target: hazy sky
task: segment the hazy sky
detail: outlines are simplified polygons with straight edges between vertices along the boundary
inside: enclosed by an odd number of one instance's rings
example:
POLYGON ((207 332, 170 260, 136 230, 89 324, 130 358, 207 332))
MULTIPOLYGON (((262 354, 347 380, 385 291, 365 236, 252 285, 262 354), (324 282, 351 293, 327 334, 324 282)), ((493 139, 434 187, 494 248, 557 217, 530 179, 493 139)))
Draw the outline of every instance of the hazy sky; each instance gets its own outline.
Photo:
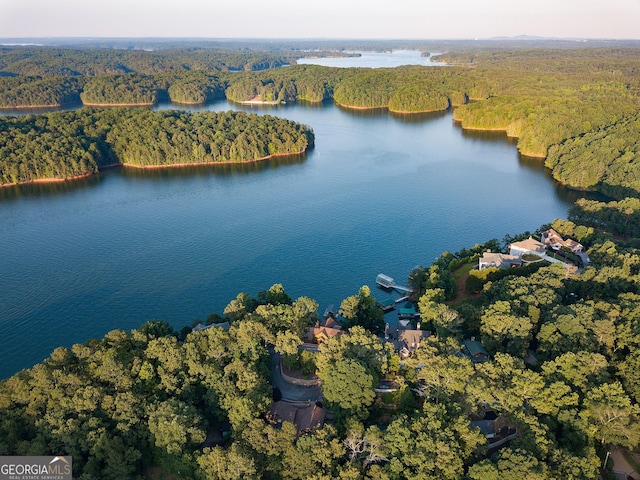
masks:
POLYGON ((38 37, 61 36, 102 37, 146 37, 275 38, 484 38, 495 36, 535 35, 539 36, 640 39, 640 0, 242 0, 0 0, 0 37, 38 37))

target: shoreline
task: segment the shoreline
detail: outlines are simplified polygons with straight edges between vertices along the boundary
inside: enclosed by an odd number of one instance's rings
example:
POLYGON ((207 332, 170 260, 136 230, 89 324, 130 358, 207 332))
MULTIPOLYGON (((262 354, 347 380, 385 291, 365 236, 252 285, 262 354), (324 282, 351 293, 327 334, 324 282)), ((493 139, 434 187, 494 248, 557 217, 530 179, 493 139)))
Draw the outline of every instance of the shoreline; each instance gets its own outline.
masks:
MULTIPOLYGON (((458 124, 459 124, 462 129, 467 131, 486 132, 504 132, 507 138, 512 139, 519 139, 519 135, 510 135, 508 132, 508 128, 490 128, 472 127, 464 126, 462 120, 456 119, 454 116, 453 121, 458 124)), ((531 153, 526 153, 519 150, 516 145, 519 154, 523 156, 540 160, 545 160, 547 157, 547 155, 539 155, 531 153)), ((548 170, 551 171, 548 167, 544 167, 548 170)))
POLYGON ((7 106, 0 106, 0 110, 24 109, 35 108, 61 108, 63 104, 43 104, 41 105, 29 105, 7 106))
POLYGON ((417 111, 408 111, 391 109, 388 105, 384 106, 364 107, 360 106, 356 106, 346 105, 333 101, 338 106, 342 108, 356 110, 373 110, 386 109, 391 113, 404 115, 408 115, 428 113, 446 112, 450 107, 442 109, 419 110, 417 111))
POLYGON ((106 170, 122 167, 143 170, 167 169, 189 167, 225 165, 241 165, 262 162, 274 158, 302 155, 309 149, 297 152, 273 154, 255 159, 240 161, 209 162, 187 163, 181 163, 162 165, 139 165, 124 163, 118 163, 106 165, 100 168, 98 172, 94 172, 66 178, 44 178, 20 182, 0 184, 0 188, 20 186, 34 184, 71 182, 97 175, 106 170))
POLYGON ((297 152, 272 154, 255 159, 239 161, 227 161, 221 162, 217 161, 209 162, 201 162, 179 163, 160 165, 138 165, 126 163, 117 164, 117 165, 129 168, 142 169, 142 170, 147 169, 151 170, 156 169, 190 167, 224 165, 239 165, 255 163, 279 157, 283 157, 301 155, 307 152, 305 150, 297 152))
MULTIPOLYGON (((286 102, 271 101, 253 100, 247 100, 243 101, 235 102, 240 104, 247 105, 276 105, 285 104, 286 102)), ((232 101, 234 100, 229 100, 232 101)))
POLYGON ((157 104, 157 102, 137 103, 88 103, 82 102, 83 106, 88 107, 130 107, 149 106, 153 106, 157 104))
POLYGON ((440 109, 423 110, 415 111, 408 111, 394 110, 389 108, 389 112, 397 114, 408 115, 416 114, 429 113, 445 112, 451 108, 452 107, 446 107, 448 108, 440 109))
POLYGON ((21 182, 8 183, 0 184, 0 188, 19 186, 25 185, 36 184, 59 183, 78 180, 90 177, 98 174, 100 172, 92 172, 90 173, 84 174, 71 177, 61 178, 43 178, 21 182))
POLYGON ((370 107, 354 106, 347 105, 336 102, 334 98, 334 103, 338 106, 346 109, 361 110, 368 110, 385 109, 389 110, 388 105, 370 107))

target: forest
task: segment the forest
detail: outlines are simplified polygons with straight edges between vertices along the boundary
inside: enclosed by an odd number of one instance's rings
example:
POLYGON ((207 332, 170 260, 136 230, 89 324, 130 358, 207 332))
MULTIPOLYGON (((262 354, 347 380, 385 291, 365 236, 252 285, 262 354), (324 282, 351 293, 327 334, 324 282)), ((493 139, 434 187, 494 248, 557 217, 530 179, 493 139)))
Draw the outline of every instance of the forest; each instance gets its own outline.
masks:
POLYGON ((20 117, 0 117, 0 184, 13 184, 45 179, 65 179, 96 173, 103 167, 120 164, 138 167, 252 161, 275 155, 301 154, 313 145, 314 138, 311 129, 294 122, 267 115, 260 116, 241 112, 204 112, 195 114, 178 111, 155 112, 147 109, 86 109, 20 117))
MULTIPOLYGON (((421 315, 419 329, 432 331, 408 356, 401 355, 381 333, 382 313, 367 285, 341 302, 338 319, 346 333, 326 339, 315 353, 299 349, 308 328, 320 321, 317 302, 307 297, 292 299, 280 284, 256 294, 240 293, 220 314, 212 313, 205 322, 210 328, 193 328, 199 320, 177 332, 163 320, 150 321, 130 332, 114 329, 103 338, 53 350, 49 359, 0 382, 0 455, 72 454, 75 478, 155 478, 158 474, 193 479, 545 479, 600 479, 608 451, 615 446, 632 450, 640 444, 640 245, 637 226, 631 228, 625 216, 638 217, 640 206, 635 198, 613 203, 578 203, 571 220, 556 220, 533 233, 552 227, 563 236, 577 239, 585 246, 593 263, 580 272, 544 263, 522 272, 512 268, 484 283, 478 293, 470 295, 455 290, 455 276, 489 248, 497 252, 505 247, 497 239, 453 253, 445 252, 431 266, 415 268, 409 278, 421 315), (322 380, 323 407, 330 412, 324 423, 302 432, 290 421, 272 424, 268 412, 279 396, 270 373, 277 352, 288 369, 300 368, 322 380), (485 418, 496 418, 510 434, 508 442, 494 446, 477 425, 485 418), (483 362, 462 354, 462 339, 479 338, 489 355, 483 362), (381 381, 395 386, 386 393, 375 392, 381 381)), ((532 234, 506 235, 503 244, 532 234)))
MULTIPOLYGON (((598 190, 613 198, 606 201, 578 200, 566 219, 442 255, 433 263, 415 268, 407 279, 421 317, 411 327, 431 334, 414 344, 409 355, 402 355, 384 335, 385 325, 373 291, 367 285, 342 300, 336 320, 345 333, 325 338, 314 353, 300 348, 308 329, 324 321, 311 297, 291 298, 279 283, 255 294, 242 291, 220 312, 189 325, 178 331, 162 320, 148 321, 133 331, 113 330, 100 339, 55 349, 45 361, 0 382, 0 455, 72 455, 75 479, 346 479, 596 480, 610 475, 612 448, 634 451, 640 446, 640 210, 638 168, 640 65, 635 49, 518 49, 510 51, 459 51, 441 56, 447 68, 335 69, 302 65, 256 71, 279 57, 259 53, 255 60, 219 63, 220 57, 188 50, 151 52, 3 49, 0 58, 0 97, 6 106, 62 104, 75 101, 103 103, 152 103, 167 98, 180 103, 202 103, 225 97, 233 101, 332 101, 353 108, 385 108, 402 113, 455 108, 453 116, 464 128, 495 129, 517 138, 520 153, 541 158, 559 181, 576 188, 598 190), (526 267, 473 273, 479 257, 487 250, 506 253, 509 242, 538 235, 549 228, 584 245, 592 263, 579 270, 542 262, 526 267), (268 412, 281 397, 271 373, 279 354, 282 366, 321 381, 322 403, 309 405, 326 410, 325 422, 302 431, 291 421, 274 422, 268 412), (481 360, 465 353, 465 340, 477 339, 487 351, 481 360), (498 445, 479 426, 490 422, 509 438, 498 445)), ((314 144, 311 128, 273 117, 231 112, 201 113, 124 108, 87 109, 0 119, 0 182, 13 183, 90 174, 112 164, 143 166, 246 160, 304 151, 314 144)))
POLYGON ((498 130, 518 139, 517 148, 522 155, 543 159, 559 182, 574 188, 599 191, 615 198, 638 195, 637 167, 639 154, 631 143, 637 128, 637 113, 640 108, 640 60, 634 47, 614 47, 513 48, 506 50, 472 48, 466 46, 433 58, 447 67, 402 67, 393 69, 333 68, 305 65, 282 66, 310 53, 292 49, 252 50, 195 47, 162 49, 157 51, 55 48, 3 48, 0 52, 0 106, 7 108, 22 106, 64 105, 82 102, 89 105, 136 105, 168 100, 184 104, 198 104, 225 98, 235 102, 257 101, 277 103, 333 101, 347 108, 385 108, 392 112, 406 114, 453 109, 453 118, 465 129, 498 130))

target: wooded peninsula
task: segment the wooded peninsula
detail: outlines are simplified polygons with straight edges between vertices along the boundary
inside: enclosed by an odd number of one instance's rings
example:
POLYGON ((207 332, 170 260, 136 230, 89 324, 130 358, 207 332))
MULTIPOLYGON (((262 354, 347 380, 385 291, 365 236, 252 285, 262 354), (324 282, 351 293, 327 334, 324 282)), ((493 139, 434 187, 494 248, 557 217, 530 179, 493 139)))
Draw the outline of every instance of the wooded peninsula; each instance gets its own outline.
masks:
MULTIPOLYGON (((317 302, 305 296, 293 300, 279 283, 255 294, 239 293, 224 309, 177 331, 161 320, 148 321, 133 331, 113 330, 100 339, 55 349, 47 360, 0 382, 0 455, 72 455, 74 479, 247 479, 318 480, 343 479, 597 480, 611 477, 611 453, 622 455, 639 471, 640 419, 640 60, 635 49, 518 49, 507 51, 457 51, 440 56, 447 68, 345 69, 303 66, 236 72, 213 68, 215 56, 192 58, 190 52, 82 52, 41 49, 4 49, 0 59, 1 70, 17 76, 0 77, 0 96, 4 105, 43 105, 79 99, 89 103, 154 103, 166 95, 175 101, 200 103, 225 96, 230 100, 333 101, 343 106, 409 112, 443 110, 455 105, 454 118, 467 128, 503 130, 517 138, 520 152, 541 158, 559 181, 578 188, 598 190, 617 200, 578 200, 565 219, 442 255, 434 262, 414 269, 406 280, 416 312, 401 312, 408 328, 389 331, 371 288, 364 286, 343 300, 338 310, 320 316, 317 302), (530 265, 480 268, 479 260, 488 253, 514 262, 509 245, 535 241, 551 234, 559 258, 574 260, 578 267, 529 255, 530 265), (295 386, 308 381, 317 388, 315 399, 295 402, 277 385, 284 372, 295 386), (584 264, 567 244, 589 255, 584 264)), ((311 128, 273 117, 241 113, 155 112, 145 108, 88 109, 0 119, 0 179, 6 183, 83 175, 115 163, 142 166, 239 161, 304 151, 314 143, 311 128)), ((281 57, 252 53, 249 69, 281 57)))

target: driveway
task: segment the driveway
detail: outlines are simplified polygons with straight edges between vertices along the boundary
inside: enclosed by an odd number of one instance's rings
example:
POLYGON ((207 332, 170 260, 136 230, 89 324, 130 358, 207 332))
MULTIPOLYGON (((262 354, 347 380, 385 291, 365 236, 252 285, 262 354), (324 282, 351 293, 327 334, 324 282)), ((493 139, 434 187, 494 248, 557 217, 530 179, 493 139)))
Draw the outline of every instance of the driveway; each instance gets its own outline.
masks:
POLYGON ((611 458, 614 462, 613 471, 617 473, 623 473, 632 478, 636 480, 640 480, 640 473, 637 472, 632 465, 630 465, 621 452, 622 451, 614 447, 611 451, 611 458))
POLYGON ((310 401, 314 402, 322 399, 322 392, 320 386, 303 386, 290 383, 284 380, 281 374, 280 360, 281 356, 270 348, 269 350, 271 355, 271 369, 273 386, 279 388, 282 395, 282 399, 295 402, 306 401, 310 401))

